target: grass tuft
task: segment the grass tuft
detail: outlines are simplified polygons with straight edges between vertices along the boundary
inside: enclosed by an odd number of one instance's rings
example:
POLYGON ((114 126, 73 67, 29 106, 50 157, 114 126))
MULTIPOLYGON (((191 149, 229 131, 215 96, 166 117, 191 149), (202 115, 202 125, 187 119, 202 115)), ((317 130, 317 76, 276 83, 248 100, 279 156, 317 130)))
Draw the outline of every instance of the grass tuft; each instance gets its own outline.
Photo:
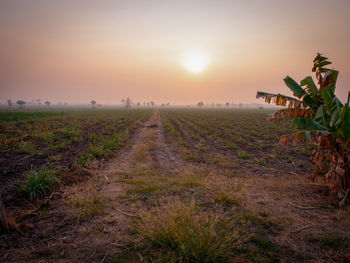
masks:
POLYGON ((56 171, 46 167, 44 167, 38 171, 33 170, 33 168, 28 172, 27 172, 25 176, 25 180, 18 186, 20 190, 29 194, 30 199, 42 198, 53 191, 58 188, 61 182, 60 181, 59 176, 56 171))
POLYGON ((322 249, 331 249, 335 250, 340 251, 344 249, 349 247, 349 239, 346 237, 337 233, 334 233, 333 235, 322 237, 314 237, 310 238, 310 241, 314 243, 318 243, 322 249))
POLYGON ((238 156, 243 159, 248 159, 250 156, 247 152, 241 151, 239 153, 238 151, 238 156))
POLYGON ((102 214, 105 204, 103 200, 99 197, 94 189, 90 188, 85 192, 84 193, 80 192, 75 192, 75 193, 70 201, 71 206, 76 209, 77 209, 78 213, 79 220, 81 221, 85 221, 97 215, 102 214))
POLYGON ((240 205, 241 200, 242 199, 236 196, 230 195, 226 192, 222 191, 220 191, 215 198, 214 202, 221 204, 226 207, 229 207, 235 205, 240 205))
POLYGON ((142 145, 138 145, 136 149, 135 156, 134 154, 134 159, 139 162, 145 161, 149 156, 149 147, 147 145, 143 144, 142 145))
POLYGON ((177 199, 170 199, 162 202, 159 208, 152 212, 144 212, 136 222, 133 228, 140 239, 141 245, 145 251, 145 254, 151 255, 150 261, 156 259, 160 262, 223 262, 228 261, 232 249, 235 245, 238 236, 235 230, 221 219, 214 213, 200 211, 194 201, 184 203, 177 199))

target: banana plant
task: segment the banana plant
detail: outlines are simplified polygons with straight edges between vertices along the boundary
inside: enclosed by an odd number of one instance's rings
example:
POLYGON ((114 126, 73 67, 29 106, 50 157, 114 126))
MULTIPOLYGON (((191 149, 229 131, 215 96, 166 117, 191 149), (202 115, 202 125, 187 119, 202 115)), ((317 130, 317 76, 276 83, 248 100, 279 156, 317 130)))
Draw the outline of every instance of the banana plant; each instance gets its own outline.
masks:
POLYGON ((331 63, 327 58, 318 53, 313 62, 314 64, 312 71, 315 72, 318 83, 318 87, 311 76, 306 77, 298 84, 295 80, 288 76, 284 79, 285 84, 293 93, 294 97, 257 91, 257 98, 264 98, 267 103, 273 102, 277 105, 286 107, 271 114, 268 118, 270 121, 277 122, 283 120, 291 120, 295 127, 301 131, 286 135, 281 136, 280 141, 281 144, 290 144, 295 145, 304 139, 308 139, 314 142, 317 146, 313 153, 313 161, 315 168, 313 175, 311 177, 312 181, 317 175, 324 175, 325 181, 330 185, 331 193, 337 194, 340 200, 340 205, 344 205, 350 193, 350 105, 350 91, 344 106, 335 94, 336 84, 339 72, 336 70, 327 68, 331 63))

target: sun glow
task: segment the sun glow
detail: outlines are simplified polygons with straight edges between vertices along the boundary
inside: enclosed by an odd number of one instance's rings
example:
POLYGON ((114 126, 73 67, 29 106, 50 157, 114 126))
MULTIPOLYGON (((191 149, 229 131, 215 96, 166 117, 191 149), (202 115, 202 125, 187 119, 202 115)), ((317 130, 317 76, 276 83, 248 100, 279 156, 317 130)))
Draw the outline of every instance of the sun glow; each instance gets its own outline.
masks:
POLYGON ((196 74, 201 72, 206 69, 209 63, 209 57, 204 52, 198 51, 191 51, 184 59, 184 65, 187 70, 191 72, 196 74))

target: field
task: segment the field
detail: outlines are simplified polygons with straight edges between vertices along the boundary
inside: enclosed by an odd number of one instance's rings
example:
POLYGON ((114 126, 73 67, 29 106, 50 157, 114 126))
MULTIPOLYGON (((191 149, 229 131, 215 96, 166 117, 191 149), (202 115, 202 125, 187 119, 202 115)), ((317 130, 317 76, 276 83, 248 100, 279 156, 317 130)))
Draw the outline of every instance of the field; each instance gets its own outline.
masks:
POLYGON ((327 187, 321 179, 311 182, 308 178, 313 170, 310 157, 314 146, 306 143, 294 147, 278 145, 279 137, 294 130, 290 122, 272 123, 264 120, 270 110, 236 109, 204 109, 147 108, 141 109, 103 109, 0 112, 0 181, 0 195, 4 206, 0 231, 0 262, 281 262, 348 262, 350 258, 350 206, 339 208, 337 198, 330 195, 327 187))

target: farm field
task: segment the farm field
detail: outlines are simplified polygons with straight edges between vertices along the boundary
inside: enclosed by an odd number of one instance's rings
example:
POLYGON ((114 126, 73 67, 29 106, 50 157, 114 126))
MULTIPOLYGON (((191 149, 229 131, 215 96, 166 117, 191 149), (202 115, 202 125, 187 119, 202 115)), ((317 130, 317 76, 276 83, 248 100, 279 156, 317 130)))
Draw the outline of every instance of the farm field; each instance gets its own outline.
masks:
POLYGON ((321 178, 312 183, 308 178, 313 172, 311 160, 312 145, 304 143, 294 147, 278 145, 280 135, 294 132, 290 122, 272 123, 265 120, 270 110, 234 109, 180 109, 170 108, 146 109, 77 110, 30 112, 0 112, 0 153, 1 180, 0 193, 9 229, 2 227, 0 235, 0 262, 294 262, 348 262, 350 258, 350 206, 339 208, 337 198, 332 196, 321 178), (39 174, 48 178, 43 189, 30 180, 39 174))

